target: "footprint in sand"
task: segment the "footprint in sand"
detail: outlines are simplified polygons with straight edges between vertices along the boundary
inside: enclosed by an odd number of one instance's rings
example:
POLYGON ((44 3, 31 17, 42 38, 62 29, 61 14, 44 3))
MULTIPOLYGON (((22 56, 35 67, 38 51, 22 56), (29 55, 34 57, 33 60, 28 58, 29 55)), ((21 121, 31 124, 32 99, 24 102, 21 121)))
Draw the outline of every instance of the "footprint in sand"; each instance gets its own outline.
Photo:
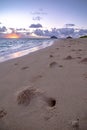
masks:
POLYGON ((87 63, 87 58, 85 58, 81 60, 80 63, 87 63))
POLYGON ((87 78, 87 73, 84 73, 83 75, 86 80, 87 78))
POLYGON ((44 76, 40 75, 38 75, 34 77, 31 79, 31 82, 35 82, 42 78, 44 76))
POLYGON ((62 66, 64 65, 59 65, 60 68, 64 67, 62 66))
POLYGON ((72 46, 67 46, 70 47, 72 46))
MULTIPOLYGON (((50 117, 52 117, 56 114, 54 112, 56 104, 56 99, 51 97, 48 97, 44 94, 46 93, 44 93, 39 90, 32 88, 28 88, 24 90, 23 90, 20 92, 19 93, 17 96, 17 103, 18 105, 22 105, 25 106, 30 105, 30 103, 34 97, 35 101, 35 104, 39 105, 40 108, 40 105, 42 106, 43 104, 43 108, 45 111, 43 112, 45 112, 43 116, 44 120, 46 121, 50 119, 52 118, 50 117), (38 103, 39 100, 41 104, 38 103)), ((34 107, 36 107, 35 105, 34 107)))
POLYGON ((74 49, 70 50, 73 51, 77 51, 74 49))
POLYGON ((79 56, 76 58, 80 59, 83 58, 79 56))
POLYGON ((7 115, 7 113, 3 108, 1 109, 0 110, 0 119, 7 115))
POLYGON ((57 62, 53 61, 55 62, 51 62, 49 65, 50 68, 52 68, 58 65, 57 62))
POLYGON ((73 120, 71 123, 73 130, 79 130, 79 119, 75 119, 77 120, 73 120))
POLYGON ((63 59, 68 60, 74 59, 72 57, 72 56, 68 55, 70 56, 68 56, 65 58, 63 59))
MULTIPOLYGON (((31 88, 28 88, 19 92, 17 96, 17 104, 21 105, 25 105, 25 106, 30 104, 30 102, 33 98, 40 97, 41 97, 41 98, 45 103, 46 101, 47 106, 52 107, 54 107, 56 104, 56 100, 53 98, 45 96, 45 95, 46 94, 42 93, 36 89, 29 87, 31 88)), ((39 98, 38 99, 39 101, 39 98)))
POLYGON ((78 51, 82 51, 82 49, 78 49, 78 51))
POLYGON ((51 58, 55 57, 51 54, 48 56, 51 58))
POLYGON ((27 88, 27 89, 20 91, 17 96, 17 102, 18 104, 27 105, 29 104, 31 100, 35 95, 36 89, 32 88, 27 88))
POLYGON ((58 50, 59 50, 59 48, 55 48, 58 50))
POLYGON ((17 63, 13 64, 16 66, 19 64, 17 63))
POLYGON ((29 69, 28 68, 30 67, 26 66, 21 68, 23 70, 29 69))

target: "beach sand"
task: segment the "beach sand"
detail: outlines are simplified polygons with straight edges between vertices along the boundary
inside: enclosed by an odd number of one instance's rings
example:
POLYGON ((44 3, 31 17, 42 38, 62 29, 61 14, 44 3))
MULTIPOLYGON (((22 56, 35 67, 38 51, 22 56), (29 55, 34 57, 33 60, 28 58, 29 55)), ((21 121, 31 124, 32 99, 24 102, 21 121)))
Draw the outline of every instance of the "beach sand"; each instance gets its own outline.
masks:
POLYGON ((0 64, 0 130, 87 130, 87 39, 83 38, 84 39, 67 39, 55 41, 55 43, 51 46, 25 56, 4 62, 0 64), (79 125, 75 125, 76 122, 79 125))

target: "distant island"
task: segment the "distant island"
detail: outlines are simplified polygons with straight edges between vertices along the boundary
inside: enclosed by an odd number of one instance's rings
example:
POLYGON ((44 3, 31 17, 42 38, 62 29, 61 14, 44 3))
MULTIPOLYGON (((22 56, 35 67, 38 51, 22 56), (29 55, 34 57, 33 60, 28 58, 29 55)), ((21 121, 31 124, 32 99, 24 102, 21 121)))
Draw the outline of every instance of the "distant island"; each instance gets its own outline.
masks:
POLYGON ((51 36, 50 38, 55 39, 59 39, 55 36, 51 36))
POLYGON ((87 38, 87 35, 83 36, 79 37, 81 38, 87 38))
POLYGON ((66 37, 66 39, 73 39, 71 38, 73 37, 70 36, 66 37))

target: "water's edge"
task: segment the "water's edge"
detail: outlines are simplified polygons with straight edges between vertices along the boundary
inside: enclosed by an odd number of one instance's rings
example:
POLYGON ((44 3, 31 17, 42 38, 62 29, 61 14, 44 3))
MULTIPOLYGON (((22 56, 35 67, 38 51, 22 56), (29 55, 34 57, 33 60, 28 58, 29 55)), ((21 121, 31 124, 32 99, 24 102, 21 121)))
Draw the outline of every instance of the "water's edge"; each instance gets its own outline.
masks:
POLYGON ((33 52, 43 49, 52 45, 53 45, 53 44, 55 40, 51 40, 51 41, 48 42, 48 41, 44 43, 39 45, 40 46, 37 46, 27 49, 15 52, 11 54, 3 55, 5 56, 0 56, 0 63, 13 59, 24 56, 25 55, 27 55, 33 52))

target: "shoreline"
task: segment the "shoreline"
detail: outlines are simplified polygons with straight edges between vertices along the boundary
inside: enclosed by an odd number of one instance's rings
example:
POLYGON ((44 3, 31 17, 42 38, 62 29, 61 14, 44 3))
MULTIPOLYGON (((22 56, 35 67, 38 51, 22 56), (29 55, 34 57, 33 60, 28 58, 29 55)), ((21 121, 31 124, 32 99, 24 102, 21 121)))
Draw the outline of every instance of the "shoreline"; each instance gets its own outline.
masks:
POLYGON ((22 50, 9 54, 5 55, 0 57, 0 63, 13 59, 24 56, 25 55, 27 55, 36 51, 38 51, 42 49, 46 48, 52 45, 53 45, 53 43, 57 40, 52 40, 54 41, 50 41, 50 43, 46 42, 48 43, 44 43, 35 47, 34 47, 27 49, 22 50))
POLYGON ((79 121, 79 128, 77 129, 86 130, 87 128, 87 73, 87 39, 82 39, 68 39, 60 40, 56 41, 53 45, 40 50, 18 58, 10 60, 0 63, 0 130, 12 130, 14 129, 19 130, 36 130, 34 129, 41 130, 74 130, 73 126, 73 122, 79 121))

